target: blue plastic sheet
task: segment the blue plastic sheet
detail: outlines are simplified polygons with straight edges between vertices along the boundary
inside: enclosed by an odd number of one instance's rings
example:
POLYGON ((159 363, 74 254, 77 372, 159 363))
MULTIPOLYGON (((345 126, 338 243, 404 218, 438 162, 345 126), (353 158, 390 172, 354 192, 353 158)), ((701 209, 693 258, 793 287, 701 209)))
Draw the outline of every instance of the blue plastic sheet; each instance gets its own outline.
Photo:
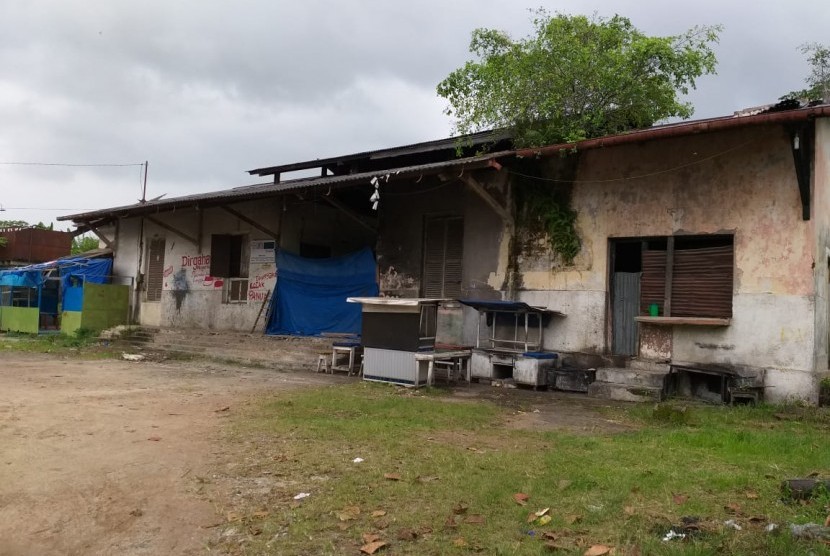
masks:
POLYGON ((112 258, 86 258, 82 256, 64 258, 53 261, 9 269, 0 271, 0 286, 24 287, 41 288, 46 280, 46 274, 50 271, 57 270, 61 281, 61 301, 65 310, 79 310, 82 303, 82 294, 70 294, 75 296, 68 300, 71 306, 77 306, 77 309, 66 309, 67 303, 67 291, 73 288, 82 287, 83 283, 87 282, 100 284, 109 283, 112 270, 112 258))
POLYGON ((64 311, 75 311, 79 312, 82 310, 83 302, 83 286, 71 286, 63 289, 63 301, 62 306, 64 311))
POLYGON ((361 333, 361 305, 345 302, 348 297, 369 297, 378 295, 378 287, 376 279, 376 265, 372 251, 367 248, 349 255, 326 259, 307 259, 279 250, 276 255, 277 275, 276 292, 271 301, 271 315, 265 333, 275 335, 297 335, 312 336, 324 333, 361 333))

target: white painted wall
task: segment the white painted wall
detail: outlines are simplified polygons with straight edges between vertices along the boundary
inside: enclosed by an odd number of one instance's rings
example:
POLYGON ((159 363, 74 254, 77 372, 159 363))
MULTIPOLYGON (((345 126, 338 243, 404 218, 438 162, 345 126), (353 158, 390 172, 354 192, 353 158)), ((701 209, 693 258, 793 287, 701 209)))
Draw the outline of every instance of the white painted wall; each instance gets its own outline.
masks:
MULTIPOLYGON (((146 302, 146 291, 140 291, 139 323, 150 326, 239 330, 250 330, 254 324, 268 290, 274 290, 277 271, 275 262, 249 262, 249 289, 247 303, 227 303, 225 294, 226 279, 210 276, 211 234, 246 234, 249 241, 269 240, 268 235, 219 208, 208 208, 200 212, 192 209, 155 214, 151 217, 200 241, 198 245, 146 219, 137 218, 121 219, 119 226, 119 243, 114 265, 116 275, 135 276, 138 262, 140 228, 142 220, 144 228, 142 268, 147 273, 147 246, 154 237, 165 238, 164 282, 161 302, 146 302)), ((233 208, 274 232, 281 230, 281 248, 297 253, 301 242, 330 246, 335 256, 375 243, 369 232, 332 208, 308 203, 290 204, 285 212, 281 199, 236 204, 233 208)), ((256 328, 264 329, 264 310, 256 328)))

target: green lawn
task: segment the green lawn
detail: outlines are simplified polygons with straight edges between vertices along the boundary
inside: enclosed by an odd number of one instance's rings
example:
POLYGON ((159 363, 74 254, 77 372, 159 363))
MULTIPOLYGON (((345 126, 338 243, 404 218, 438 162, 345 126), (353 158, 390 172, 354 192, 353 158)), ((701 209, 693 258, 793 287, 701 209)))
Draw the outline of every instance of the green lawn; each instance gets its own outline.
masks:
POLYGON ((826 495, 805 504, 781 501, 780 481, 816 472, 830 476, 830 452, 826 445, 830 414, 826 410, 794 407, 692 407, 685 413, 654 414, 653 405, 625 406, 604 417, 631 423, 633 432, 589 435, 552 431, 515 430, 504 425, 510 410, 489 401, 458 400, 445 392, 416 393, 388 386, 361 383, 289 393, 264 400, 238 416, 228 430, 228 442, 244 451, 245 458, 234 471, 239 481, 263 479, 272 489, 239 489, 232 502, 221 507, 229 522, 222 526, 221 550, 250 554, 358 554, 367 534, 389 544, 377 554, 584 554, 593 544, 613 547, 618 554, 830 554, 827 546, 817 541, 795 541, 787 531, 786 523, 824 522, 828 512, 826 495), (687 539, 663 542, 664 534, 685 517, 698 518, 687 539), (528 523, 528 514, 549 507, 550 523, 528 523), (769 523, 784 524, 784 532, 768 533, 764 529, 769 523), (517 492, 530 496, 525 507, 513 500, 517 492), (292 498, 303 491, 311 495, 298 503, 292 498), (723 525, 734 518, 741 532, 723 525))

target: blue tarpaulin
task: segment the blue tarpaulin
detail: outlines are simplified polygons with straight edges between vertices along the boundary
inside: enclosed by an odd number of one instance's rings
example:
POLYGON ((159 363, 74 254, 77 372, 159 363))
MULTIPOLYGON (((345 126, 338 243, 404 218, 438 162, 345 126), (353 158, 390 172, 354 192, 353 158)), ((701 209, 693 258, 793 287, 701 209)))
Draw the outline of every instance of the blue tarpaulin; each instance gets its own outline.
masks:
POLYGON ((349 255, 325 259, 308 259, 279 250, 276 255, 277 275, 276 291, 271 302, 271 314, 265 333, 275 335, 319 335, 324 332, 349 333, 359 334, 361 329, 361 304, 346 303, 347 297, 371 297, 379 295, 376 277, 376 266, 373 254, 369 247, 349 255))
POLYGON ((0 271, 0 286, 41 288, 46 279, 46 275, 51 271, 57 270, 57 274, 60 278, 63 293, 71 286, 81 286, 85 282, 101 284, 109 283, 112 269, 112 258, 86 258, 82 256, 58 259, 58 260, 0 271))

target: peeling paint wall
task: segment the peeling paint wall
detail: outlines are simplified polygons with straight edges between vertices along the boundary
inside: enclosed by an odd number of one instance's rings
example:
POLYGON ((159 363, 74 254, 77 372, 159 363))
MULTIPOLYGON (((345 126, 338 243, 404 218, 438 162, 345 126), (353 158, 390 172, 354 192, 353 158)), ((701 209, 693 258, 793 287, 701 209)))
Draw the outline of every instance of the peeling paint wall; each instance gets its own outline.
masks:
MULTIPOLYGON (((582 248, 572 267, 563 267, 544 245, 520 256, 519 264, 524 286, 519 298, 568 313, 564 323, 548 327, 546 345, 549 349, 601 353, 610 351, 610 339, 606 333, 609 247, 609 238, 660 236, 688 234, 734 233, 735 272, 732 325, 725 327, 673 326, 660 331, 640 328, 646 342, 641 357, 696 363, 709 363, 768 369, 768 399, 813 398, 810 382, 816 360, 827 355, 814 349, 819 334, 826 336, 826 303, 817 303, 817 283, 826 284, 826 267, 820 276, 812 271, 815 252, 827 248, 826 216, 830 211, 830 200, 816 194, 816 209, 824 215, 804 223, 788 133, 781 127, 769 126, 585 151, 581 156, 572 196, 582 248), (818 245, 813 233, 824 234, 818 245)), ((826 191, 829 138, 827 123, 822 120, 818 134, 822 161, 817 160, 815 188, 826 191)), ((550 166, 546 175, 555 175, 556 157, 543 162, 550 166)))
MULTIPOLYGON (((198 245, 145 219, 142 264, 142 272, 147 273, 147 246, 153 238, 165 238, 165 248, 162 299, 158 302, 145 301, 146 292, 141 291, 139 323, 152 326, 242 330, 251 330, 268 291, 274 288, 277 272, 275 261, 264 252, 256 242, 272 240, 267 235, 220 208, 208 208, 201 211, 183 210, 152 215, 158 220, 200 241, 198 245), (210 276, 211 234, 247 234, 248 299, 241 303, 226 302, 227 279, 210 276)), ((274 232, 281 231, 281 247, 292 252, 299 252, 301 242, 330 247, 333 256, 344 254, 367 245, 374 246, 375 236, 333 208, 309 203, 291 203, 285 211, 281 199, 234 204, 233 208, 274 232)), ((138 264, 138 244, 142 218, 131 218, 120 221, 118 248, 114 263, 115 274, 135 277, 138 264)), ((264 328, 264 310, 257 327, 264 328)))
POLYGON ((815 289, 815 323, 814 334, 816 339, 815 343, 814 364, 817 373, 816 380, 828 376, 828 358, 830 358, 830 307, 830 119, 825 118, 815 121, 815 159, 813 168, 812 201, 812 216, 811 221, 814 228, 815 267, 814 271, 815 289))

